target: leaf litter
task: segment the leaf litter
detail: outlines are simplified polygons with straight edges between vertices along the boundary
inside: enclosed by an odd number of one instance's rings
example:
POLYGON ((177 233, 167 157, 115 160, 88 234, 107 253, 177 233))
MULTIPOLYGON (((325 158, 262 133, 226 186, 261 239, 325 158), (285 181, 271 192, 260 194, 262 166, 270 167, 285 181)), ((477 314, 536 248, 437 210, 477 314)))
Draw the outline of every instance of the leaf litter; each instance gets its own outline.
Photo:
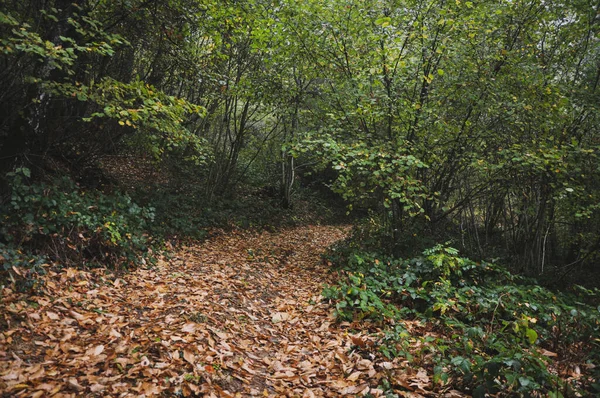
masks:
POLYGON ((348 234, 349 226, 298 226, 277 232, 216 231, 210 240, 182 248, 169 259, 160 260, 157 266, 120 275, 101 269, 85 271, 70 268, 47 274, 43 292, 24 294, 5 288, 1 291, 0 348, 0 392, 6 396, 26 397, 117 396, 189 396, 234 397, 254 396, 325 397, 359 395, 384 396, 377 387, 382 378, 394 378, 397 386, 403 387, 402 396, 431 396, 431 380, 424 369, 412 370, 398 359, 391 361, 361 348, 374 344, 368 331, 360 331, 361 324, 336 323, 332 307, 320 294, 324 283, 332 283, 336 277, 319 257, 325 249, 348 234))

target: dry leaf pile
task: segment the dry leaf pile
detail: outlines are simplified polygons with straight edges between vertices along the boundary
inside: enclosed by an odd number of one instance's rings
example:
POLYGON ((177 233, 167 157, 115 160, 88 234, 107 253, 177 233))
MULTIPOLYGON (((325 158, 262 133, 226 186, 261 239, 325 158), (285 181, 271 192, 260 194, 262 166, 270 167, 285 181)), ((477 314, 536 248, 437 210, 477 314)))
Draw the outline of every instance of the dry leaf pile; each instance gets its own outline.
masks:
POLYGON ((70 269, 47 275, 44 294, 33 296, 2 290, 0 332, 0 389, 6 396, 29 397, 56 396, 202 396, 225 397, 250 396, 290 396, 307 397, 361 395, 383 396, 376 387, 382 376, 393 377, 409 391, 425 393, 431 381, 424 370, 404 371, 398 363, 388 362, 361 348, 372 344, 366 333, 356 332, 357 325, 335 323, 331 306, 319 296, 323 285, 332 275, 319 256, 324 249, 347 234, 348 228, 329 226, 304 226, 273 233, 255 233, 240 231, 219 234, 202 244, 184 248, 168 261, 160 261, 156 268, 137 270, 118 277, 104 270, 85 271, 70 269))

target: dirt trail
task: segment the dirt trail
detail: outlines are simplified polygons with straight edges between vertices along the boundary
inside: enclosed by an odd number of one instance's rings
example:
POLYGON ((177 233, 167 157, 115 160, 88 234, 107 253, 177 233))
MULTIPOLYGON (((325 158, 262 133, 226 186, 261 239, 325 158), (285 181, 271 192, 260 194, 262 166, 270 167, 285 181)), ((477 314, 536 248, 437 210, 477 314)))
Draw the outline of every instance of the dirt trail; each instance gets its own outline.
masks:
POLYGON ((395 364, 378 360, 357 348, 369 341, 359 333, 349 334, 350 324, 334 324, 331 307, 320 296, 322 286, 332 275, 319 256, 329 246, 347 235, 349 228, 334 226, 302 226, 273 233, 265 232, 260 234, 242 231, 218 234, 204 243, 184 248, 168 261, 160 261, 156 268, 137 270, 119 277, 101 270, 89 272, 70 269, 48 275, 44 294, 29 296, 3 289, 0 305, 0 390, 7 396, 171 396, 175 395, 228 397, 247 396, 340 396, 370 393, 378 397, 382 393, 375 388, 382 375, 394 371, 395 364))

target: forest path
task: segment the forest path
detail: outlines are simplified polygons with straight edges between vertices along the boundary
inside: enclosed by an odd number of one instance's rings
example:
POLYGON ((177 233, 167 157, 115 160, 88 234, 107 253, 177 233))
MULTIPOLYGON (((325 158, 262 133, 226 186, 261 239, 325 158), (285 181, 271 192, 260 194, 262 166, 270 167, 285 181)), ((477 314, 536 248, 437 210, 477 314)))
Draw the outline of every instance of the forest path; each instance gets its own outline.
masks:
POLYGON ((332 244, 348 235, 349 226, 296 226, 276 233, 239 231, 216 234, 205 242, 189 246, 175 252, 173 257, 149 269, 139 269, 118 277, 106 270, 85 271, 69 269, 47 275, 43 295, 22 295, 4 288, 0 310, 5 314, 0 326, 0 389, 7 396, 182 396, 244 397, 249 396, 343 396, 369 393, 381 397, 381 391, 375 388, 382 377, 396 371, 397 364, 377 359, 359 347, 369 345, 369 337, 357 330, 357 325, 335 323, 331 307, 320 295, 323 286, 333 275, 320 256, 332 244))

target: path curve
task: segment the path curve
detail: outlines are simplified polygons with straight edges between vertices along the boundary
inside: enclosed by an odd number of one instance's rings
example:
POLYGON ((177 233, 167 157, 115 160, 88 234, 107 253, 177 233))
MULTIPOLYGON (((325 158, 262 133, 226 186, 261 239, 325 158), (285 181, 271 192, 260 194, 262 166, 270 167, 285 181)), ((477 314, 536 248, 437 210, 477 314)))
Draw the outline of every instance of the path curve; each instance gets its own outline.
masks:
POLYGON ((46 294, 26 297, 4 288, 1 305, 7 312, 0 328, 0 389, 6 396, 169 396, 173 395, 227 397, 265 396, 343 396, 369 393, 378 397, 382 393, 375 388, 383 373, 391 371, 392 363, 379 361, 357 348, 366 343, 368 337, 350 331, 351 324, 335 324, 331 307, 320 295, 323 286, 333 275, 320 257, 325 249, 348 234, 348 226, 301 226, 273 233, 238 231, 217 234, 204 243, 183 248, 172 258, 151 269, 140 269, 117 278, 104 270, 86 271, 70 269, 48 275, 46 294))

